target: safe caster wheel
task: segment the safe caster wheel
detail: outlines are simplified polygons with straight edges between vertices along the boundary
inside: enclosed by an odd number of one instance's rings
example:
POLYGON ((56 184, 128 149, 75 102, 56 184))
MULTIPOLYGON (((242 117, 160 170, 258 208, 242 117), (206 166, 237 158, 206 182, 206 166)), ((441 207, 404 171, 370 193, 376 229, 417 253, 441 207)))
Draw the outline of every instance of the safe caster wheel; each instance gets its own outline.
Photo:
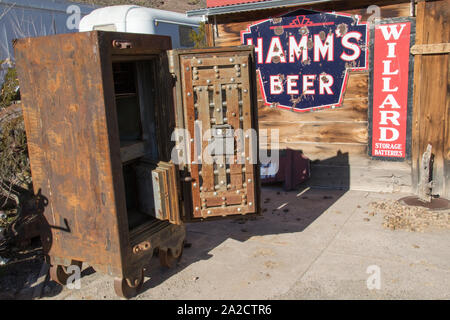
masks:
POLYGON ((165 250, 159 250, 159 258, 161 266, 172 268, 181 258, 183 251, 184 244, 180 246, 182 247, 176 249, 174 253, 171 249, 165 250))
POLYGON ((116 278, 114 281, 114 289, 117 295, 124 298, 128 299, 134 297, 139 292, 142 287, 144 278, 144 273, 142 269, 141 272, 137 277, 133 279, 123 278, 116 278))

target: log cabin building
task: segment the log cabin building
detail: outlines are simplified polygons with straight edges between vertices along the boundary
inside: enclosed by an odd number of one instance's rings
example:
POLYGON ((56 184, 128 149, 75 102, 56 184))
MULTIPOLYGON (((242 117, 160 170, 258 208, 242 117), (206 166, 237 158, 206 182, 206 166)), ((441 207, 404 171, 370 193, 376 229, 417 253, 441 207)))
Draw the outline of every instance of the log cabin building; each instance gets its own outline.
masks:
MULTIPOLYGON (((333 187, 386 192, 417 192, 423 155, 428 145, 432 146, 429 180, 433 181, 432 194, 450 199, 450 63, 450 0, 425 1, 421 0, 359 1, 305 0, 207 0, 207 8, 187 12, 187 16, 201 16, 205 17, 207 44, 211 46, 254 44, 257 70, 271 64, 270 75, 259 70, 261 81, 258 91, 258 112, 260 134, 266 129, 279 129, 280 150, 288 149, 301 150, 311 161, 311 178, 308 183, 315 187, 333 187), (332 92, 329 81, 319 67, 317 76, 283 71, 286 66, 309 62, 325 68, 326 63, 349 57, 353 54, 362 56, 367 52, 367 61, 352 65, 345 77, 339 104, 314 108, 319 100, 332 92), (359 31, 343 30, 337 25, 336 34, 301 36, 303 27, 313 26, 315 21, 308 13, 338 13, 334 18, 351 17, 355 23, 347 24, 355 27, 364 23, 367 27, 367 40, 359 31), (408 22, 406 42, 388 44, 377 38, 377 32, 389 31, 374 26, 408 22), (383 128, 382 123, 400 124, 402 120, 401 144, 379 143, 396 139, 395 129, 383 128), (292 96, 299 91, 301 96, 309 91, 313 96, 302 110, 292 96), (386 75, 396 75, 401 64, 403 69, 400 82, 389 79, 386 75), (390 62, 383 58, 393 54, 396 49, 403 51, 402 55, 390 62), (396 109, 403 103, 396 101, 395 90, 405 104, 401 116, 396 109), (392 95, 382 96, 380 105, 378 93, 392 91, 392 95), (291 97, 288 104, 281 102, 283 94, 291 97), (298 29, 288 30, 296 22, 298 29), (302 40, 307 47, 301 52, 302 40), (336 55, 338 49, 343 51, 341 56, 336 55), (334 52, 330 42, 337 46, 334 52)), ((322 16, 317 23, 324 25, 333 23, 322 16)))

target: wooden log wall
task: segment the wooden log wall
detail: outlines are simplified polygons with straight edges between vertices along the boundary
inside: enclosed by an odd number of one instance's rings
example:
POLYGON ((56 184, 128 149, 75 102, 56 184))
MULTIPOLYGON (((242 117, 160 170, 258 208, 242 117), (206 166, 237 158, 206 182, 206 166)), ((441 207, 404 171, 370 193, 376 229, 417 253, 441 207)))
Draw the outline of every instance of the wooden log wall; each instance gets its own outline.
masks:
MULTIPOLYGON (((413 124, 413 146, 412 150, 413 156, 413 180, 415 187, 419 178, 420 160, 428 145, 431 144, 434 157, 433 166, 433 178, 434 182, 433 193, 450 199, 450 57, 448 53, 435 52, 423 55, 419 54, 415 56, 414 101, 413 124)), ((416 45, 446 43, 450 43, 450 4, 448 0, 423 2, 418 3, 416 25, 416 45)))
MULTIPOLYGON (((388 164, 373 160, 367 155, 368 136, 368 72, 351 72, 345 93, 342 106, 335 109, 328 109, 315 112, 299 113, 264 106, 261 94, 258 88, 259 120, 260 129, 269 129, 276 128, 280 130, 280 149, 289 148, 303 151, 305 155, 314 161, 313 177, 320 177, 316 184, 320 186, 331 187, 335 186, 342 187, 350 186, 357 189, 363 189, 386 190, 386 183, 392 186, 392 190, 410 191, 411 185, 411 171, 409 162, 388 164), (378 186, 374 186, 374 181, 380 180, 376 175, 389 177, 388 181, 380 181, 378 186), (373 173, 373 176, 367 176, 368 168, 380 169, 379 173, 373 173), (348 173, 336 178, 336 171, 346 172, 347 169, 348 173)), ((279 15, 288 10, 284 9, 263 10, 229 15, 220 15, 210 19, 208 31, 210 46, 231 46, 240 44, 240 31, 245 30, 248 25, 260 20, 279 15)), ((403 17, 410 16, 411 8, 409 1, 346 1, 328 3, 301 8, 328 12, 335 11, 361 15, 364 22, 374 13, 367 10, 370 5, 377 5, 380 9, 380 18, 403 17)))

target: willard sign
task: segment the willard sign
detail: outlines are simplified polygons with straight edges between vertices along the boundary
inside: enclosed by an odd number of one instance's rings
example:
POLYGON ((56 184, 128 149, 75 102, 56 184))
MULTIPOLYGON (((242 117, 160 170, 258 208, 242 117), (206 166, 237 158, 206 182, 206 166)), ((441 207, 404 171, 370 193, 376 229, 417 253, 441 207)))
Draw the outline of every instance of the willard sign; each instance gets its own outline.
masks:
POLYGON ((261 90, 265 104, 295 111, 304 111, 319 108, 325 108, 339 106, 342 101, 348 75, 348 70, 367 70, 367 51, 368 30, 366 23, 359 23, 359 17, 333 13, 320 13, 312 11, 302 10, 281 17, 264 20, 249 26, 246 30, 241 32, 241 43, 255 46, 256 66, 260 81, 261 90))
POLYGON ((370 106, 372 116, 370 120, 372 141, 371 146, 371 155, 375 157, 403 159, 407 157, 408 147, 408 114, 410 109, 412 89, 409 87, 412 82, 412 59, 410 59, 410 47, 412 40, 412 34, 413 22, 406 20, 398 22, 386 20, 376 24, 373 28, 373 47, 371 60, 372 66, 370 76, 371 87, 370 106))

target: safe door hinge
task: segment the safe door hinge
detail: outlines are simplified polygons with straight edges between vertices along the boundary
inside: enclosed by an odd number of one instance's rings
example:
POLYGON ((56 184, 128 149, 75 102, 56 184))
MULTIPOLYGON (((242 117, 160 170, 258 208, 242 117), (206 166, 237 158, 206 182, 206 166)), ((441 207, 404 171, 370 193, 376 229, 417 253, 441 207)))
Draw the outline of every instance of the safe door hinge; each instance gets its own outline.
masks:
POLYGON ((168 50, 167 52, 168 64, 169 68, 169 72, 174 76, 175 76, 175 55, 173 50, 168 50))

